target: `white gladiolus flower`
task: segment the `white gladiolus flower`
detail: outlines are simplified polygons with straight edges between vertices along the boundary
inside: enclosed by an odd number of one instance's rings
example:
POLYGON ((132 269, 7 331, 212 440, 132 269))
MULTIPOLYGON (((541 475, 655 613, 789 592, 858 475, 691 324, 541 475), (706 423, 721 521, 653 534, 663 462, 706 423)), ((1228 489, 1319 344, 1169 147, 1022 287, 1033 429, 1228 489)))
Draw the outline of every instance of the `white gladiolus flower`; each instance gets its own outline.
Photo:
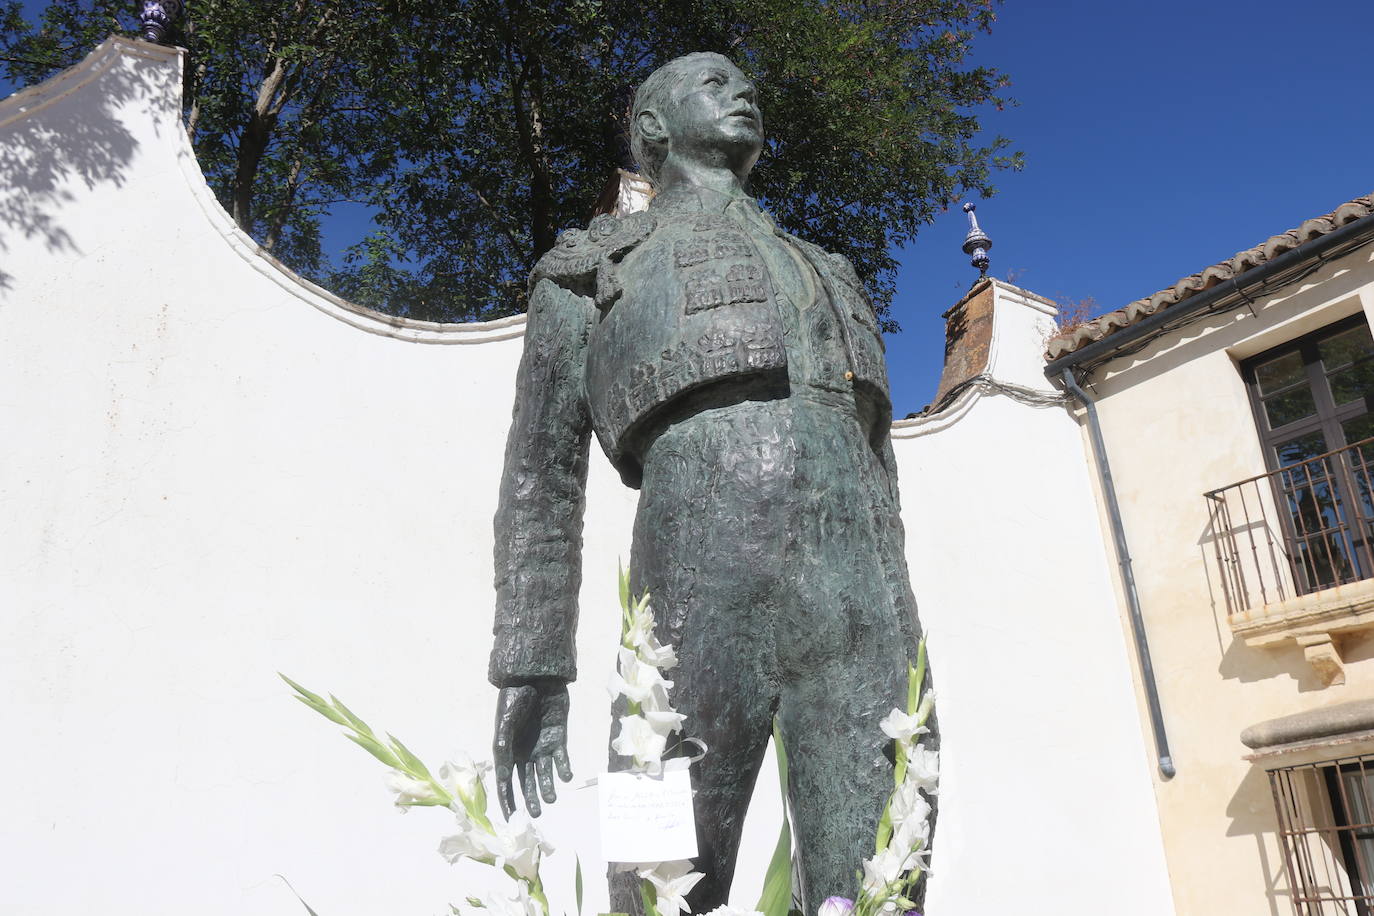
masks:
POLYGON ((492 766, 488 761, 475 761, 465 754, 460 753, 453 759, 440 766, 439 775, 440 782, 462 798, 470 801, 475 798, 485 776, 491 772, 492 766))
POLYGON ((495 858, 488 847, 489 833, 467 822, 462 822, 460 826, 460 833, 442 838, 438 851, 441 856, 453 865, 461 858, 466 858, 486 864, 494 864, 495 858))
POLYGON ((895 708, 880 722, 880 727, 887 736, 896 740, 905 746, 910 744, 916 735, 928 733, 930 728, 919 724, 920 718, 919 713, 915 715, 910 715, 895 708))
POLYGON ((415 779, 400 771, 393 769, 387 777, 387 787, 398 794, 394 804, 402 810, 412 805, 436 802, 438 797, 432 785, 425 781, 415 779))
POLYGON ((621 731, 612 743, 612 748, 620 755, 633 758, 636 766, 641 767, 660 763, 666 747, 667 735, 657 730, 644 716, 625 716, 620 718, 621 731))
POLYGON ((917 720, 926 721, 933 710, 936 700, 936 692, 934 688, 927 688, 921 696, 916 713, 917 720))
POLYGON ((899 852, 890 845, 870 859, 864 860, 862 864, 862 891, 865 897, 876 900, 886 896, 887 888, 899 879, 904 872, 908 856, 905 852, 899 852))
POLYGON ((544 916, 542 908, 530 897, 526 884, 516 881, 514 887, 507 893, 497 893, 480 899, 482 912, 491 916, 544 916))
MULTIPOLYGON (((740 907, 734 907, 727 904, 724 904, 706 914, 706 916, 764 916, 757 911, 750 910, 740 907)), ((823 908, 821 914, 825 913, 823 908)))
POLYGON ((940 772, 938 751, 915 745, 909 751, 907 757, 907 767, 905 781, 915 784, 930 795, 938 795, 938 784, 940 772))
POLYGON ((930 806, 921 798, 917 810, 912 811, 909 816, 898 822, 894 816, 894 833, 890 844, 896 851, 908 852, 928 842, 930 827, 929 816, 931 812, 930 806))
POLYGON ((692 871, 690 860, 677 860, 659 863, 651 867, 638 870, 638 875, 652 884, 657 894, 658 909, 661 916, 675 916, 675 913, 691 913, 684 896, 705 876, 701 873, 692 871), (675 909, 667 909, 668 905, 675 909))
POLYGON ((613 696, 622 695, 631 701, 649 709, 660 710, 668 708, 667 690, 671 689, 672 682, 664 679, 659 668, 641 661, 634 650, 622 647, 619 651, 617 670, 611 677, 610 688, 613 696))
POLYGON ((531 882, 537 879, 541 856, 552 852, 553 848, 540 835, 532 823, 527 820, 505 823, 498 820, 495 824, 495 843, 490 847, 496 856, 498 867, 509 866, 523 878, 531 882))
POLYGON ((927 818, 932 808, 921 795, 919 790, 921 786, 910 780, 904 780, 903 784, 894 793, 891 799, 889 810, 890 816, 894 827, 909 820, 927 818))
POLYGON ((659 643, 651 629, 639 642, 634 644, 635 651, 642 662, 664 670, 675 667, 678 661, 674 648, 670 645, 665 646, 659 643))
POLYGON ((531 822, 523 820, 510 823, 496 822, 493 833, 467 821, 460 822, 460 833, 442 839, 439 849, 440 855, 453 864, 460 858, 467 858, 499 868, 509 866, 525 880, 534 881, 537 877, 541 856, 552 852, 552 848, 538 833, 531 822))
POLYGON ((623 638, 623 644, 632 647, 638 647, 654 636, 655 622, 651 609, 645 604, 631 609, 629 623, 623 638))
POLYGON ((686 716, 669 708, 661 711, 655 710, 645 710, 642 715, 654 731, 665 736, 680 730, 686 716))

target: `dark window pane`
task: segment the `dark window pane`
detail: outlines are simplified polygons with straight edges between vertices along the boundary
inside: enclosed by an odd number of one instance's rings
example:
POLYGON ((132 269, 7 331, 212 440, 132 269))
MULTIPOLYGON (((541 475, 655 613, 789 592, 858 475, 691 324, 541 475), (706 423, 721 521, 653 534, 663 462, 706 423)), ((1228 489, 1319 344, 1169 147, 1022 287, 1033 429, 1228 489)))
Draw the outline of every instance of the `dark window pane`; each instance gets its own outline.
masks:
MULTIPOLYGON (((1352 444, 1374 436, 1374 414, 1364 414, 1342 423, 1342 427, 1347 444, 1352 444)), ((1370 459, 1374 461, 1374 442, 1361 448, 1360 451, 1368 455, 1370 459)))
MULTIPOLYGON (((1313 432, 1276 445, 1276 449, 1280 467, 1287 467, 1309 459, 1328 451, 1325 438, 1321 432, 1313 432)), ((1319 468, 1313 468, 1313 475, 1322 473, 1319 468)))
POLYGON ((1275 429, 1292 422, 1314 415, 1317 409, 1310 389, 1304 386, 1267 398, 1263 401, 1265 412, 1271 429, 1275 429))
MULTIPOLYGON (((1370 539, 1370 525, 1374 520, 1374 495, 1371 491, 1371 479, 1374 475, 1374 442, 1348 449, 1344 456, 1355 487, 1355 500, 1352 510, 1356 512, 1362 525, 1360 529, 1362 538, 1370 539)), ((1374 415, 1366 414, 1343 423, 1342 427, 1347 443, 1355 443, 1374 436, 1374 415)))
POLYGON ((1332 373, 1329 376, 1334 402, 1339 405, 1366 397, 1374 388, 1374 360, 1367 359, 1332 373))
POLYGON ((1300 381, 1304 381, 1305 376, 1302 358, 1299 353, 1293 352, 1276 359, 1257 365, 1254 370, 1256 382, 1261 394, 1271 394, 1280 389, 1300 381))
POLYGON ((1374 341, 1367 326, 1363 325, 1342 332, 1319 342, 1318 347, 1320 357, 1327 371, 1348 365, 1360 358, 1374 353, 1374 341))

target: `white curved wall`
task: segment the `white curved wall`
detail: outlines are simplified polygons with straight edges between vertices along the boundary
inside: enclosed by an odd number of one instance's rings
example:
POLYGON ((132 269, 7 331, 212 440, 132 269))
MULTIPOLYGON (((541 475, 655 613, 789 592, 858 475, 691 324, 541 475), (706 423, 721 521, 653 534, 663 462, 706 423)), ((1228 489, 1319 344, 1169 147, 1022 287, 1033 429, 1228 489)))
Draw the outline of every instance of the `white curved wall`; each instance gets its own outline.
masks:
MULTIPOLYGON (((8 437, 0 478, 0 727, 11 740, 0 766, 7 796, 0 824, 0 913, 169 912, 301 914, 281 875, 322 915, 439 912, 471 891, 479 871, 456 871, 434 854, 445 816, 427 809, 400 818, 389 808, 380 767, 291 700, 276 671, 339 697, 432 761, 456 749, 484 753, 495 692, 484 681, 492 599, 491 526, 523 321, 466 326, 406 323, 356 309, 285 273, 236 230, 205 187, 179 122, 177 53, 135 42, 110 41, 73 71, 0 103, 0 425, 8 437)), ((1168 913, 1145 764, 1076 428, 1063 413, 977 397, 940 433, 903 423, 898 431, 913 569, 940 679, 948 774, 931 910, 945 916, 1022 912, 1097 913, 1079 902, 1114 899, 1113 913, 1168 913), (1101 835, 1104 793, 1115 820, 1111 837, 1101 835)), ((574 687, 573 757, 579 784, 602 764, 607 733, 605 682, 616 640, 614 569, 627 552, 634 500, 594 448, 587 517, 580 680, 574 687)), ((570 902, 572 849, 579 848, 588 878, 587 912, 605 908, 593 842, 593 791, 571 789, 545 822, 558 847, 548 884, 570 902)), ((736 902, 752 905, 780 816, 769 764, 749 828, 736 902)))
POLYGON ((1024 396, 1056 397, 1042 374, 1044 342, 1054 329, 1053 308, 997 282, 987 374, 997 383, 1014 387, 1021 400, 995 388, 974 385, 937 416, 899 423, 893 434, 901 475, 908 558, 935 665, 943 737, 941 803, 929 911, 940 916, 999 916, 1003 914, 1170 914, 1173 910, 1149 773, 1153 761, 1137 711, 1126 645, 1077 422, 1058 404, 1031 405, 1024 396))

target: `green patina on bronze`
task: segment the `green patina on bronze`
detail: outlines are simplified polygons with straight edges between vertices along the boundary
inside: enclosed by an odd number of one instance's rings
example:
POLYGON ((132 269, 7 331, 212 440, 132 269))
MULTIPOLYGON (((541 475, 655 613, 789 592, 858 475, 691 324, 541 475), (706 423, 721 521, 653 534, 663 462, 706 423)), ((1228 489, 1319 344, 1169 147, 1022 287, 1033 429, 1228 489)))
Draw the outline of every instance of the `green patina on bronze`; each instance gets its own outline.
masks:
MULTIPOLYGON (((622 219, 607 216, 564 234, 531 275, 531 307, 496 521, 497 623, 489 677, 500 688, 495 745, 499 796, 507 814, 515 807, 511 776, 518 773, 531 814, 555 798, 553 772, 570 779, 566 758, 567 682, 576 677, 574 647, 588 450, 592 432, 627 484, 641 490, 631 554, 632 589, 652 593, 661 640, 678 646, 673 703, 687 716, 685 730, 711 749, 693 768, 700 851, 696 867, 707 875, 688 896, 694 912, 706 912, 727 900, 746 809, 775 716, 790 753, 790 789, 808 913, 829 895, 856 896, 855 870, 873 850, 875 828, 893 781, 887 743, 877 724, 888 709, 905 706, 907 666, 920 632, 904 557, 883 343, 867 296, 847 261, 778 229, 747 193, 747 178, 764 144, 753 84, 730 62, 717 54, 691 54, 662 66, 639 88, 631 128, 635 154, 658 191, 648 210, 622 219)), ((633 880, 613 879, 613 910, 636 911, 640 906, 633 880)))

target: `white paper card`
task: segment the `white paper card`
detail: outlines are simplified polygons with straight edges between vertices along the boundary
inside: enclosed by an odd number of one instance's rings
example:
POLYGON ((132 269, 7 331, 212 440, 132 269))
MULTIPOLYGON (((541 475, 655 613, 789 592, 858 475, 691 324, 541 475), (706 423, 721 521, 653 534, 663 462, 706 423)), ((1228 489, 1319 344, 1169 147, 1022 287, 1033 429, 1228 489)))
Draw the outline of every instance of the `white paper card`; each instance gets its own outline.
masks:
POLYGON ((684 768, 665 769, 661 776, 625 772, 600 774, 599 781, 600 826, 603 856, 609 862, 653 862, 692 858, 698 855, 689 770, 684 768))

